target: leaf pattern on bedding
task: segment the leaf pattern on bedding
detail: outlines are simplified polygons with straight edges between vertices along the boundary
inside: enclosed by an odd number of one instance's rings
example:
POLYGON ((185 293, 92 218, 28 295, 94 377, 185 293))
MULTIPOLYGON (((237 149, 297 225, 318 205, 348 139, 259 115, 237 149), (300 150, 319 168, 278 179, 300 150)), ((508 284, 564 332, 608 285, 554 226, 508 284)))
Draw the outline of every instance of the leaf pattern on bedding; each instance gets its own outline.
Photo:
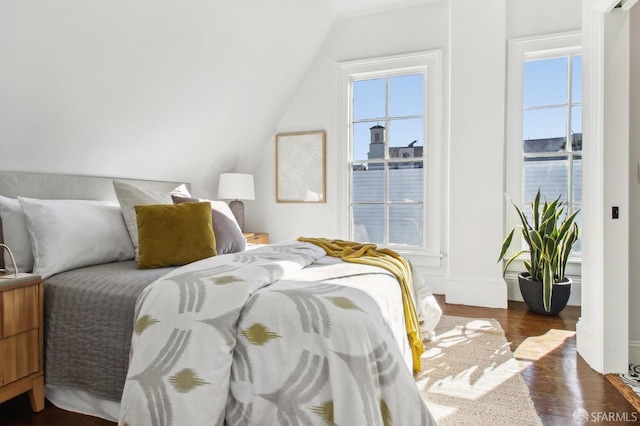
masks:
POLYGON ((136 334, 140 334, 146 330, 146 329, 154 324, 160 322, 148 314, 144 315, 137 320, 135 324, 134 331, 136 334))
POLYGON ((233 276, 225 276, 217 278, 216 278, 212 281, 217 285, 224 285, 237 282, 240 282, 245 281, 237 277, 233 276))
POLYGON ((335 352, 342 360, 346 362, 355 380, 360 386, 360 393, 362 400, 367 424, 376 424, 374 419, 378 418, 381 414, 379 407, 374 407, 371 402, 377 400, 380 385, 387 386, 397 379, 401 367, 386 341, 383 341, 381 344, 374 348, 372 352, 364 355, 353 355, 337 352, 335 352))
POLYGON ((239 269, 233 266, 222 265, 222 266, 201 271, 189 272, 172 276, 168 281, 175 283, 178 287, 179 297, 178 313, 193 312, 199 312, 202 308, 207 292, 206 285, 216 274, 220 274, 229 272, 239 269))
POLYGON ((173 422, 173 413, 169 398, 169 394, 165 378, 170 372, 177 362, 181 354, 188 345, 192 331, 174 329, 164 347, 142 372, 127 379, 138 382, 143 391, 146 401, 146 406, 149 411, 151 424, 160 426, 171 425, 173 422))
POLYGON ((433 424, 425 405, 420 410, 406 403, 415 384, 374 300, 361 290, 317 280, 285 280, 326 254, 313 244, 295 242, 267 246, 246 252, 204 259, 171 272, 144 290, 136 306, 136 319, 142 322, 144 333, 133 335, 130 366, 121 404, 120 424, 172 426, 187 424, 213 424, 217 426, 298 425, 383 425, 400 424, 422 425, 433 424))
POLYGON ((199 378, 197 374, 193 369, 185 368, 174 375, 169 377, 169 381, 177 391, 183 393, 187 393, 196 387, 204 385, 209 383, 199 378))
POLYGON ((249 345, 243 339, 239 339, 236 345, 233 356, 233 367, 232 374, 234 381, 243 382, 248 382, 253 383, 254 381, 253 369, 249 360, 249 345))
POLYGON ((384 426, 392 426, 393 424, 392 416, 391 415, 391 411, 384 399, 380 399, 380 411, 384 426))
POLYGON ((331 322, 329 313, 325 304, 325 298, 320 296, 328 294, 341 287, 333 285, 308 285, 303 288, 297 289, 274 290, 273 292, 288 297, 294 304, 299 315, 303 331, 307 333, 313 332, 322 335, 326 338, 330 337, 331 333, 331 322))
POLYGON ((335 423, 334 416, 333 401, 329 400, 320 405, 312 407, 311 410, 320 416, 324 420, 325 424, 333 426, 335 423))
POLYGON ((282 337, 277 334, 271 331, 265 326, 259 323, 256 323, 247 329, 240 331, 247 339, 251 344, 261 346, 273 339, 282 337))
POLYGON ((318 423, 311 418, 309 411, 314 412, 309 406, 313 399, 329 382, 329 366, 328 359, 304 349, 300 355, 296 366, 278 390, 272 393, 258 395, 272 403, 278 407, 277 415, 278 425, 310 425, 318 423))
POLYGON ((226 412, 226 416, 227 424, 232 425, 243 425, 250 424, 253 412, 253 404, 251 403, 243 404, 245 403, 238 403, 236 404, 228 404, 226 412))
POLYGON ((342 309, 349 310, 357 310, 363 312, 364 312, 360 307, 351 300, 349 298, 343 297, 330 297, 329 300, 336 306, 342 309))
POLYGON ((226 345, 231 347, 235 343, 236 337, 234 331, 227 326, 228 322, 238 317, 240 310, 239 308, 230 311, 226 313, 213 318, 201 320, 199 322, 212 326, 221 336, 223 338, 226 345))
POLYGON ((306 291, 302 290, 284 290, 278 292, 290 298, 294 303, 301 322, 303 332, 308 333, 313 332, 317 334, 321 334, 324 338, 331 336, 331 323, 328 311, 324 303, 323 298, 313 295, 306 291))
MULTIPOLYGON (((255 264, 259 260, 265 260, 277 262, 282 260, 282 257, 277 256, 267 255, 257 256, 252 250, 248 252, 239 252, 234 255, 234 262, 241 264, 247 265, 251 265, 255 264)), ((277 253, 282 253, 281 251, 277 253)))

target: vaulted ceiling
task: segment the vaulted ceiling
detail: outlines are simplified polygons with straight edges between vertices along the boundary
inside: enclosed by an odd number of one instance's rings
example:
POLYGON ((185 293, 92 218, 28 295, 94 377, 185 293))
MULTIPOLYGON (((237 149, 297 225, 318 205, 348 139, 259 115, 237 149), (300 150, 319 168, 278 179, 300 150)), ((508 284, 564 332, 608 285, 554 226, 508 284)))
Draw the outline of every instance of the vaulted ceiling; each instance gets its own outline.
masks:
POLYGON ((347 0, 311 1, 289 0, 258 1, 254 0, 215 1, 207 0, 110 0, 25 0, 0 2, 0 137, 3 147, 0 169, 187 180, 211 193, 219 173, 227 171, 249 171, 256 164, 281 117, 338 18, 415 4, 417 0, 347 0))

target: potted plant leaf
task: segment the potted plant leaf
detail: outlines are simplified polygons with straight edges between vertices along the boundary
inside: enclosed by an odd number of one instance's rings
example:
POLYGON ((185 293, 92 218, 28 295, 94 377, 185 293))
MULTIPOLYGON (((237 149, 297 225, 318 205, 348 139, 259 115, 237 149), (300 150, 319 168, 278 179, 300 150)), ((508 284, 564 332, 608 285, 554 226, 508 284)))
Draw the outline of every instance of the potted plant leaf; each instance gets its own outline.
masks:
POLYGON ((529 260, 523 261, 527 272, 518 274, 519 287, 523 298, 530 310, 543 315, 556 315, 563 310, 568 301, 571 289, 571 279, 565 276, 566 265, 574 244, 578 241, 579 231, 575 219, 578 211, 569 215, 565 213, 566 203, 560 201, 560 197, 551 202, 545 200, 541 205, 541 194, 539 189, 531 204, 531 222, 519 207, 510 199, 520 218, 521 224, 515 227, 509 232, 504 240, 498 261, 503 259, 512 242, 516 228, 522 227, 522 237, 528 246, 528 250, 519 250, 504 263, 503 276, 511 263, 522 254, 529 253, 529 260))

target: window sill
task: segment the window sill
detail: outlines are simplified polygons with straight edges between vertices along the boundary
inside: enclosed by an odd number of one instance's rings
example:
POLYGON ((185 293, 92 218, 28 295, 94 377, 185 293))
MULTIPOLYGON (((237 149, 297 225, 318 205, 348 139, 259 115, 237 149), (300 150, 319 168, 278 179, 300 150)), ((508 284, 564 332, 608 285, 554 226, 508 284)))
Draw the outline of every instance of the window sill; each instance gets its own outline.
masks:
POLYGON ((389 247, 390 249, 395 251, 399 254, 411 261, 414 266, 433 268, 440 268, 442 265, 442 261, 443 255, 439 253, 429 253, 425 251, 418 250, 400 249, 389 247))

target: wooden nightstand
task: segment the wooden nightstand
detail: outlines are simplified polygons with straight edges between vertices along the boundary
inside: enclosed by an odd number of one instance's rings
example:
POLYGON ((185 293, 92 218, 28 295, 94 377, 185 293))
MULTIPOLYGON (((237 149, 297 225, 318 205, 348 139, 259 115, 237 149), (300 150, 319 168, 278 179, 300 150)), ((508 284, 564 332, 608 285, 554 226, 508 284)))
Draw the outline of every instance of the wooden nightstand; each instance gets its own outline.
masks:
POLYGON ((43 302, 44 284, 39 275, 20 273, 17 278, 9 279, 0 279, 0 403, 28 391, 33 411, 39 412, 43 410, 45 405, 44 395, 43 330, 43 302))
POLYGON ((269 234, 267 233, 262 233, 256 232, 254 233, 243 233, 247 241, 247 243, 254 244, 269 244, 269 234))

